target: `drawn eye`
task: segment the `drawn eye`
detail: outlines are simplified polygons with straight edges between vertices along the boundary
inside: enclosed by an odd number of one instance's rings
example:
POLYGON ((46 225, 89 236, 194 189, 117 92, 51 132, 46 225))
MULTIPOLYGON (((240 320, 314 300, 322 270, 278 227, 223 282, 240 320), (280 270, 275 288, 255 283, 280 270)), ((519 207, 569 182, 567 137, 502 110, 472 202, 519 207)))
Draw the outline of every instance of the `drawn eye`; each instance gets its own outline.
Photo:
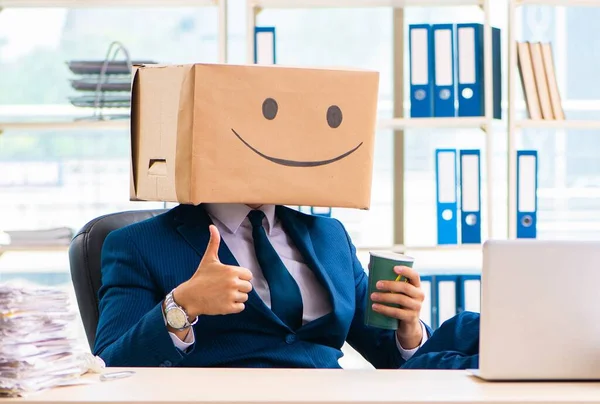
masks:
POLYGON ((265 99, 262 105, 262 112, 264 117, 269 120, 273 120, 276 116, 278 111, 278 106, 277 102, 273 99, 272 98, 268 98, 266 99, 265 99))
POLYGON ((326 118, 329 126, 334 129, 340 126, 343 118, 341 109, 337 106, 333 105, 328 108, 326 118))

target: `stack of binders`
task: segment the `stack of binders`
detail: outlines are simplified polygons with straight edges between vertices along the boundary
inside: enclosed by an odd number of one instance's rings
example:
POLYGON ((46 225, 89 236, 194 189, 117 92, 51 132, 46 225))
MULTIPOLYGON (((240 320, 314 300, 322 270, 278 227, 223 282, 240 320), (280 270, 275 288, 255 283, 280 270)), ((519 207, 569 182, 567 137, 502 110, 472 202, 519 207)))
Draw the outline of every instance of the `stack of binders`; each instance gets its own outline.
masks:
MULTIPOLYGON (((476 117, 485 116, 484 37, 484 28, 482 24, 472 23, 462 24, 421 24, 409 26, 410 83, 411 117, 416 118, 439 117, 476 117)), ((500 29, 492 27, 493 83, 493 117, 501 120, 501 48, 500 29)))
MULTIPOLYGON (((437 149, 435 153, 436 171, 437 241, 438 245, 475 244, 480 244, 482 240, 481 231, 481 173, 480 150, 437 149)), ((516 191, 517 219, 516 228, 517 238, 537 238, 537 218, 538 160, 538 153, 534 150, 518 150, 516 157, 517 168, 516 191)))
POLYGON ((481 175, 480 150, 460 150, 458 155, 459 169, 457 171, 457 149, 436 149, 436 184, 437 212, 437 233, 439 245, 450 245, 459 244, 459 235, 461 244, 481 244, 481 175))
POLYGON ((547 43, 517 42, 518 67, 524 95, 527 107, 529 118, 536 120, 564 120, 565 116, 562 105, 555 72, 551 44, 547 43))

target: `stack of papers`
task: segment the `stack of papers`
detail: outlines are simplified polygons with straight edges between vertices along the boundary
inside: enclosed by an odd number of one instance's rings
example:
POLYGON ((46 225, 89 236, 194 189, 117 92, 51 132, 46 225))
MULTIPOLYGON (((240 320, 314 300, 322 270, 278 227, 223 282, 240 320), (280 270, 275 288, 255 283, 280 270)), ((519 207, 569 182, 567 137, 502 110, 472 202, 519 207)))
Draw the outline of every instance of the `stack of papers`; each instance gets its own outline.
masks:
POLYGON ((11 246, 46 245, 61 245, 68 246, 74 235, 73 230, 65 227, 55 228, 39 230, 16 230, 6 231, 5 233, 9 238, 9 243, 11 246))
POLYGON ((81 351, 79 342, 71 337, 76 334, 73 330, 77 316, 70 303, 68 293, 58 289, 22 287, 0 284, 0 396, 22 396, 54 387, 72 383, 88 370, 85 353, 81 351))

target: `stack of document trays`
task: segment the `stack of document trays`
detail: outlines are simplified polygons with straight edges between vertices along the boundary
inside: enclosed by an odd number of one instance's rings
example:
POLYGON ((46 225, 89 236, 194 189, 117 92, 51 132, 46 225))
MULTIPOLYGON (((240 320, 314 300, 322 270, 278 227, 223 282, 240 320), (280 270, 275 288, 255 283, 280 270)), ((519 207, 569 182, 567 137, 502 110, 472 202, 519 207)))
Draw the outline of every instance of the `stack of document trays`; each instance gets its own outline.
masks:
POLYGON ((0 284, 0 396, 23 396, 50 388, 68 384, 76 384, 80 376, 88 370, 87 362, 89 358, 78 348, 80 344, 73 339, 76 314, 70 304, 68 294, 59 289, 37 288, 0 284))

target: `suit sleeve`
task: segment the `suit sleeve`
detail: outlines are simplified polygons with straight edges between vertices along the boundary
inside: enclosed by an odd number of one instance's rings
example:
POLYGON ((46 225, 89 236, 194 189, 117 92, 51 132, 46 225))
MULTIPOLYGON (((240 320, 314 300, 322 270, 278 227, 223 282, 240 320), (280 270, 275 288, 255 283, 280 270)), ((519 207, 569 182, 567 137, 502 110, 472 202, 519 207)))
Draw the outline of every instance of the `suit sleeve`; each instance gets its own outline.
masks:
MULTIPOLYGON (((99 321, 95 341, 94 354, 100 356, 108 366, 164 367, 175 366, 187 356, 175 347, 165 325, 162 309, 162 291, 156 287, 140 253, 125 228, 110 233, 104 243, 102 253, 102 285, 99 291, 99 321)), ((188 349, 187 354, 192 353, 194 346, 188 349)))
POLYGON ((445 351, 441 352, 431 352, 417 356, 415 356, 406 362, 402 367, 402 369, 411 369, 415 370, 422 369, 426 369, 430 370, 435 369, 451 369, 456 370, 463 369, 477 369, 479 362, 479 355, 465 355, 464 353, 456 351, 445 351))
POLYGON ((369 327, 364 324, 364 317, 366 306, 368 290, 368 279, 366 274, 356 255, 356 250, 350 239, 346 231, 340 223, 348 242, 352 259, 352 268, 354 276, 356 293, 356 301, 355 314, 353 318, 347 339, 347 342, 372 364, 376 369, 397 369, 401 367, 405 361, 402 357, 397 347, 396 336, 394 330, 387 330, 369 327))
POLYGON ((479 314, 471 312, 462 312, 443 323, 433 334, 423 346, 418 350, 412 358, 405 363, 402 367, 406 369, 474 369, 478 368, 479 362, 479 314))

